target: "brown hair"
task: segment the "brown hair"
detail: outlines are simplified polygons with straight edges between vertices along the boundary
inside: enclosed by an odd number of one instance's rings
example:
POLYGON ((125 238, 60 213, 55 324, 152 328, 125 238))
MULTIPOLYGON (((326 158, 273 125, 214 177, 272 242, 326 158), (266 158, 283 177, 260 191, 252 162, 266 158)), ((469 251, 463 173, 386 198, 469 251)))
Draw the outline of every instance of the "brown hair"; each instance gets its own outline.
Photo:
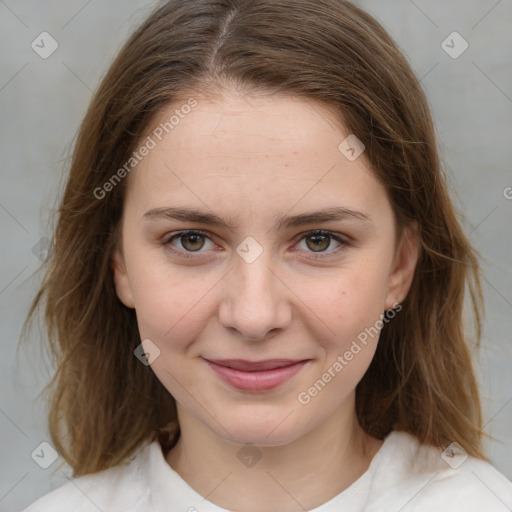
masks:
MULTIPOLYGON (((410 432, 421 441, 442 447, 456 440, 471 455, 483 458, 480 403, 463 325, 463 302, 467 286, 473 307, 476 340, 480 338, 480 309, 482 300, 477 259, 456 218, 438 156, 432 120, 423 91, 408 64, 385 30, 368 14, 345 0, 172 0, 157 8, 129 39, 109 69, 91 103, 78 135, 54 236, 54 247, 41 288, 33 302, 28 321, 44 302, 48 337, 57 368, 51 383, 50 433, 53 442, 76 476, 95 472, 119 464, 147 439, 176 420, 175 401, 149 368, 141 364, 133 353, 140 341, 135 314, 118 300, 113 283, 111 264, 127 180, 122 180, 98 200, 94 193, 125 163, 162 109, 193 91, 212 90, 213 84, 233 83, 241 91, 283 94, 322 102, 338 115, 341 122, 364 143, 367 161, 388 192, 399 227, 416 220, 422 250, 410 291, 395 319, 383 327, 375 357, 356 389, 356 411, 361 426, 370 434, 383 439, 392 429, 410 432)), ((167 449, 175 443, 179 432, 162 441, 167 449)))

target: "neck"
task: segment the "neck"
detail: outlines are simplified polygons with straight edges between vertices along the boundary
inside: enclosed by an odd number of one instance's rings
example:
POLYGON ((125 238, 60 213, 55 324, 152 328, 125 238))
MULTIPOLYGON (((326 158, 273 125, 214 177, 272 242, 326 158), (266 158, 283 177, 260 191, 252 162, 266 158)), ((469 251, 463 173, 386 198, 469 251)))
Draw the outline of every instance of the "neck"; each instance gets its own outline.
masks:
POLYGON ((209 501, 223 508, 249 512, 265 510, 279 510, 285 512, 313 509, 328 501, 346 489, 366 471, 373 457, 383 443, 366 434, 358 424, 355 413, 348 415, 340 409, 315 429, 285 445, 245 447, 241 453, 242 445, 224 440, 178 406, 181 433, 178 443, 167 455, 167 462, 190 486, 209 501))

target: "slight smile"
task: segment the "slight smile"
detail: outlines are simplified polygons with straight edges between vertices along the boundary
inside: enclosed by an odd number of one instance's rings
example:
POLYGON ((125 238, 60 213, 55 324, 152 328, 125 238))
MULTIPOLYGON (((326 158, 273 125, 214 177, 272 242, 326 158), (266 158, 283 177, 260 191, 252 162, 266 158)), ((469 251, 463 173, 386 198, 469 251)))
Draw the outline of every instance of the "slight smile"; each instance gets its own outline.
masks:
POLYGON ((261 361, 250 361, 235 359, 213 360, 203 359, 225 382, 238 389, 250 391, 264 391, 276 388, 301 370, 309 360, 276 359, 261 361))

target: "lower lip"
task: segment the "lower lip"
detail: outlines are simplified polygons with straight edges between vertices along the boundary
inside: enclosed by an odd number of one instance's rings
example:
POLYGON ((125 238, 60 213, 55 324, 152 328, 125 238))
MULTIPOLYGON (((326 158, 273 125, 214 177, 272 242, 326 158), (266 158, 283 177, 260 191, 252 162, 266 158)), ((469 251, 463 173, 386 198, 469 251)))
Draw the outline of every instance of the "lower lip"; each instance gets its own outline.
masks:
POLYGON ((271 370, 249 372, 234 369, 219 365, 210 361, 206 360, 210 367, 226 382, 232 386, 241 390, 258 391, 263 391, 275 388, 282 384, 300 371, 307 361, 302 361, 292 365, 271 370))

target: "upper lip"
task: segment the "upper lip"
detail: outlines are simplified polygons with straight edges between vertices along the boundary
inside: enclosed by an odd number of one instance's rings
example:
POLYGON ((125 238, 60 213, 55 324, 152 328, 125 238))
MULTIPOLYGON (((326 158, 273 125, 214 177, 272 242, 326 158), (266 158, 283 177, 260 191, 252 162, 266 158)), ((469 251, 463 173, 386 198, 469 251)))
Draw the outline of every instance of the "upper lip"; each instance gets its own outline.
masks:
POLYGON ((258 371, 271 370, 288 366, 305 361, 304 359, 298 359, 294 360, 290 359, 274 359, 259 361, 250 361, 238 359, 222 359, 220 360, 206 359, 207 361, 226 367, 242 371, 258 371))

